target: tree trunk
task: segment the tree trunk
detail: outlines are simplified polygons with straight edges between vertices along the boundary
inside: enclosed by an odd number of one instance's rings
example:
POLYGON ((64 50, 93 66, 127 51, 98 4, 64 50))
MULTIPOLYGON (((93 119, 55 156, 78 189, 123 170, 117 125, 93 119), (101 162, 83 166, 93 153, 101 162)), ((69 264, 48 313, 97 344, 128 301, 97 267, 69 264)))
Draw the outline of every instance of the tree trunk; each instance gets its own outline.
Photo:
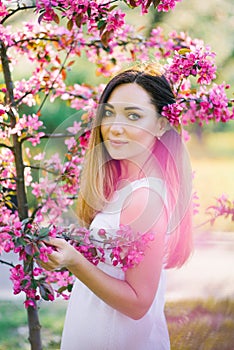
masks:
MULTIPOLYGON (((12 140, 13 144, 12 150, 14 154, 16 171, 16 191, 18 211, 19 216, 21 221, 28 217, 28 204, 26 192, 25 188, 24 169, 23 157, 22 150, 22 145, 20 141, 19 142, 18 137, 15 133, 12 140)), ((13 83, 10 70, 9 63, 9 59, 7 55, 7 48, 1 40, 0 42, 0 55, 2 63, 2 67, 7 91, 6 99, 6 103, 9 107, 9 111, 8 114, 10 118, 11 127, 14 127, 16 123, 16 116, 14 94, 13 87, 13 83)), ((29 337, 29 341, 31 345, 31 350, 42 350, 41 333, 40 331, 41 327, 39 321, 38 309, 36 304, 35 308, 31 307, 28 307, 27 312, 28 319, 29 337)), ((31 272, 33 267, 32 265, 30 270, 31 272)), ((27 261, 24 263, 27 265, 27 261)))

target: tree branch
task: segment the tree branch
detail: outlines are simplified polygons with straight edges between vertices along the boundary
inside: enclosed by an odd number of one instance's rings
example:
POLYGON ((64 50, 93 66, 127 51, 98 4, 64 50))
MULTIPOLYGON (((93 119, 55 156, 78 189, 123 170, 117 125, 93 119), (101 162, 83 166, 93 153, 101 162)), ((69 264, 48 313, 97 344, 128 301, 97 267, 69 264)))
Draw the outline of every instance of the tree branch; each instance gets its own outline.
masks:
POLYGON ((30 6, 18 7, 17 9, 13 10, 2 19, 2 21, 0 21, 0 24, 4 24, 6 20, 10 18, 12 16, 16 14, 17 12, 26 10, 31 9, 35 9, 36 7, 36 5, 32 5, 30 6))
POLYGON ((64 134, 61 133, 57 134, 46 134, 40 138, 60 138, 73 137, 78 135, 80 133, 74 134, 69 134, 71 133, 67 134, 64 134))
POLYGON ((16 181, 16 178, 9 177, 7 178, 0 178, 0 182, 8 180, 12 180, 16 181))
POLYGON ((59 39, 58 38, 54 38, 44 37, 45 38, 37 37, 30 37, 32 38, 23 39, 16 41, 15 39, 14 44, 8 46, 6 47, 10 48, 18 44, 20 44, 26 42, 39 41, 37 40, 44 41, 59 42, 59 39))
POLYGON ((15 267, 16 266, 12 263, 10 263, 1 259, 0 258, 0 263, 7 265, 11 267, 15 267))
POLYGON ((10 127, 10 124, 5 122, 0 122, 0 125, 6 127, 10 127))
POLYGON ((7 148, 11 150, 13 150, 13 147, 11 146, 9 146, 3 143, 0 143, 0 148, 3 147, 7 148))
MULTIPOLYGON (((26 93, 17 100, 15 100, 15 105, 18 106, 21 101, 28 95, 33 94, 35 94, 33 91, 33 90, 30 91, 24 92, 26 93)), ((44 90, 46 88, 41 88, 36 92, 40 92, 44 90)))
POLYGON ((54 175, 62 175, 56 172, 43 167, 32 165, 24 165, 25 169, 26 167, 36 170, 43 170, 54 175))
MULTIPOLYGON (((78 132, 77 134, 46 134, 39 138, 41 139, 56 138, 64 138, 76 136, 80 136, 78 132)), ((20 139, 20 141, 21 143, 28 140, 28 139, 33 137, 35 135, 29 135, 27 136, 26 136, 20 139)), ((82 131, 83 133, 83 130, 82 131)))
POLYGON ((77 138, 81 136, 86 129, 84 126, 83 128, 81 128, 78 132, 74 134, 74 133, 65 134, 61 133, 55 134, 46 134, 40 138, 60 138, 73 137, 77 137, 77 138))

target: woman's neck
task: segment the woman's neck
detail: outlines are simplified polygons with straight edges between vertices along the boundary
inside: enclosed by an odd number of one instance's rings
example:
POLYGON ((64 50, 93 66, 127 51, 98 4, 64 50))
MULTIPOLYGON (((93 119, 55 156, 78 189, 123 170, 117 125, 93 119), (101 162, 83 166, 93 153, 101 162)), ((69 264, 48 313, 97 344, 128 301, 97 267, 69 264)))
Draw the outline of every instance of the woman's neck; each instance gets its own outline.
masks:
POLYGON ((120 179, 124 180, 133 181, 138 179, 142 177, 144 177, 142 169, 137 165, 130 161, 126 160, 121 160, 120 163, 121 174, 120 179))
POLYGON ((119 179, 120 181, 124 181, 131 182, 142 178, 149 177, 157 177, 161 178, 162 177, 160 169, 155 162, 151 163, 152 162, 148 162, 142 166, 141 167, 133 162, 128 160, 122 160, 121 159, 120 164, 121 175, 119 179))

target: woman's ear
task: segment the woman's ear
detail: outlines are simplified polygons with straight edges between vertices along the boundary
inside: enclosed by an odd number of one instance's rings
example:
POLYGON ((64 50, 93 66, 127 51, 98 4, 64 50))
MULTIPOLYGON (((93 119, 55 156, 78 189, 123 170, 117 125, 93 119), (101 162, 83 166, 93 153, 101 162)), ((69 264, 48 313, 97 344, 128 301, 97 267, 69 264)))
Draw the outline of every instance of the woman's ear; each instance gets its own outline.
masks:
POLYGON ((171 128, 170 124, 166 118, 162 116, 159 116, 158 119, 158 127, 156 133, 156 135, 154 135, 158 138, 162 137, 166 131, 170 130, 171 128))

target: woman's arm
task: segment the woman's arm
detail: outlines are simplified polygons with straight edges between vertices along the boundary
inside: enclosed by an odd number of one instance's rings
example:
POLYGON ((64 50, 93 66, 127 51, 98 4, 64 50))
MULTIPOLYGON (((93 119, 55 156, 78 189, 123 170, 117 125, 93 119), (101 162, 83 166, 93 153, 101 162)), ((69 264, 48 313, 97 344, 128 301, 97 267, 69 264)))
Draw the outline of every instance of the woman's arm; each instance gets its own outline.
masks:
POLYGON ((41 265, 48 269, 52 269, 64 266, 70 271, 94 293, 110 306, 124 314, 134 319, 140 319, 148 310, 153 301, 157 289, 162 267, 164 239, 164 235, 166 230, 166 213, 161 199, 159 195, 145 188, 134 191, 130 201, 123 210, 121 216, 121 224, 126 225, 131 225, 134 231, 143 232, 155 232, 155 239, 149 243, 146 249, 144 258, 139 265, 133 268, 129 268, 125 274, 125 280, 120 280, 110 276, 91 263, 78 252, 70 244, 63 240, 59 239, 51 239, 50 244, 56 246, 56 251, 49 255, 49 262, 41 265))

